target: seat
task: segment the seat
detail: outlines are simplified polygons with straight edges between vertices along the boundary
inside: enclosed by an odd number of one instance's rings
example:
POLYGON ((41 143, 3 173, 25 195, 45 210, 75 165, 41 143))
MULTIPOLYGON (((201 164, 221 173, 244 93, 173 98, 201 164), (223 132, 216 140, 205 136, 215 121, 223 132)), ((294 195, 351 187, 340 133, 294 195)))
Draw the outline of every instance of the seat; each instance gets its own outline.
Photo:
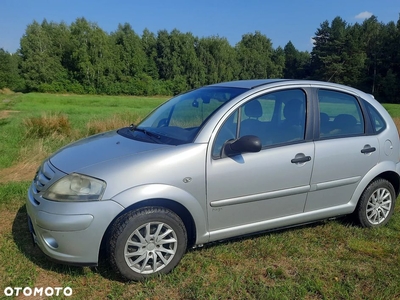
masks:
POLYGON ((291 99, 284 107, 283 112, 284 120, 280 126, 279 133, 279 142, 287 142, 291 141, 300 140, 304 138, 305 114, 305 109, 302 101, 298 99, 291 99))
POLYGON ((249 102, 244 105, 244 111, 245 115, 249 118, 243 120, 241 123, 240 132, 240 136, 251 135, 255 135, 261 138, 261 134, 263 130, 262 126, 263 122, 258 119, 262 116, 263 112, 261 104, 258 100, 254 100, 249 102))
POLYGON ((333 129, 330 133, 330 135, 343 135, 357 133, 357 121, 355 117, 349 114, 340 114, 335 117, 332 127, 333 129))
POLYGON ((254 118, 257 119, 261 117, 262 115, 262 108, 261 104, 258 100, 255 100, 251 101, 246 104, 245 103, 244 110, 245 114, 250 118, 254 118))

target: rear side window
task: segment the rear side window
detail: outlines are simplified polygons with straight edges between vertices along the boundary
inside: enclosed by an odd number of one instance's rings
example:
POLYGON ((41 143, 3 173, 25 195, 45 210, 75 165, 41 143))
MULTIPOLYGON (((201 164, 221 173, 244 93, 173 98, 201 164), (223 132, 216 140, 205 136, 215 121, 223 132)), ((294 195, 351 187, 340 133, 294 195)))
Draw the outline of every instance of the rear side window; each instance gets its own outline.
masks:
POLYGON ((375 132, 375 133, 379 133, 383 131, 386 127, 386 124, 383 118, 379 113, 371 104, 366 101, 364 103, 366 104, 367 110, 372 123, 372 126, 375 132))
POLYGON ((364 134, 364 120, 358 100, 354 96, 344 93, 335 91, 323 90, 319 90, 318 93, 320 113, 320 137, 323 138, 337 137, 353 135, 359 135, 364 134))

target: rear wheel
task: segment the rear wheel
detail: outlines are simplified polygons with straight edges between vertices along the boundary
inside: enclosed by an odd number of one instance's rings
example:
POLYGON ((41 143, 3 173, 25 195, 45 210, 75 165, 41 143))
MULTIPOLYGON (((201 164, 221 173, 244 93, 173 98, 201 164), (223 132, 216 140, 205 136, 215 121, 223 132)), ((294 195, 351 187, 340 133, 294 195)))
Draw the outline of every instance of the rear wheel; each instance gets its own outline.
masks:
POLYGON ((393 213, 395 204, 395 191, 391 183, 385 179, 379 178, 371 182, 364 191, 360 198, 358 205, 356 209, 355 214, 358 220, 363 227, 377 227, 385 225, 389 220, 393 213))
POLYGON ((116 271, 129 280, 140 280, 152 275, 159 273, 168 273, 177 265, 186 251, 187 243, 187 236, 185 227, 181 219, 174 213, 168 209, 157 207, 147 207, 133 211, 121 216, 114 225, 111 235, 109 247, 109 252, 111 264, 116 271))

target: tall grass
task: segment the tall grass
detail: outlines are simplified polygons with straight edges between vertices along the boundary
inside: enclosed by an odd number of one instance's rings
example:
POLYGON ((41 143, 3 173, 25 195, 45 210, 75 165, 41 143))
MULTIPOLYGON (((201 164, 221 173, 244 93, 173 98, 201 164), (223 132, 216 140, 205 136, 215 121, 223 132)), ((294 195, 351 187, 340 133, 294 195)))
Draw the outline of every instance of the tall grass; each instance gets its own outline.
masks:
POLYGON ((0 169, 9 167, 20 159, 18 149, 22 147, 29 147, 38 140, 42 139, 43 144, 50 153, 54 151, 68 143, 88 135, 120 127, 128 126, 132 123, 136 123, 167 98, 163 97, 157 97, 147 98, 123 96, 119 97, 115 96, 69 95, 55 95, 34 93, 26 94, 12 93, 0 94, 0 111, 11 110, 15 112, 0 114, 0 169))
POLYGON ((68 136, 71 134, 72 129, 67 115, 63 114, 47 114, 45 113, 38 117, 34 116, 33 117, 29 117, 23 121, 23 125, 26 131, 26 135, 30 138, 45 138, 49 137, 56 138, 60 138, 68 136))
POLYGON ((10 95, 14 94, 14 92, 8 88, 4 88, 0 89, 0 94, 5 95, 10 95))
POLYGON ((128 126, 133 123, 134 124, 138 124, 142 119, 144 117, 136 113, 131 113, 127 112, 127 113, 118 114, 114 114, 114 115, 106 119, 96 118, 89 120, 86 126, 87 130, 86 135, 91 135, 99 133, 124 127, 128 126))

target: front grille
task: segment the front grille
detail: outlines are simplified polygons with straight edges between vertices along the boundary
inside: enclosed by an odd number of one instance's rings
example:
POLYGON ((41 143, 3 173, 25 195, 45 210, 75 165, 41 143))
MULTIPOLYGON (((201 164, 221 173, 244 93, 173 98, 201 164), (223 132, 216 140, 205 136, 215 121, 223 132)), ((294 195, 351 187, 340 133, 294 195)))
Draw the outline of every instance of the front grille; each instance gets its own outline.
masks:
POLYGON ((41 166, 38 171, 35 177, 33 182, 35 190, 36 194, 37 193, 44 190, 46 186, 51 180, 54 176, 55 175, 55 171, 48 161, 45 161, 41 166))

